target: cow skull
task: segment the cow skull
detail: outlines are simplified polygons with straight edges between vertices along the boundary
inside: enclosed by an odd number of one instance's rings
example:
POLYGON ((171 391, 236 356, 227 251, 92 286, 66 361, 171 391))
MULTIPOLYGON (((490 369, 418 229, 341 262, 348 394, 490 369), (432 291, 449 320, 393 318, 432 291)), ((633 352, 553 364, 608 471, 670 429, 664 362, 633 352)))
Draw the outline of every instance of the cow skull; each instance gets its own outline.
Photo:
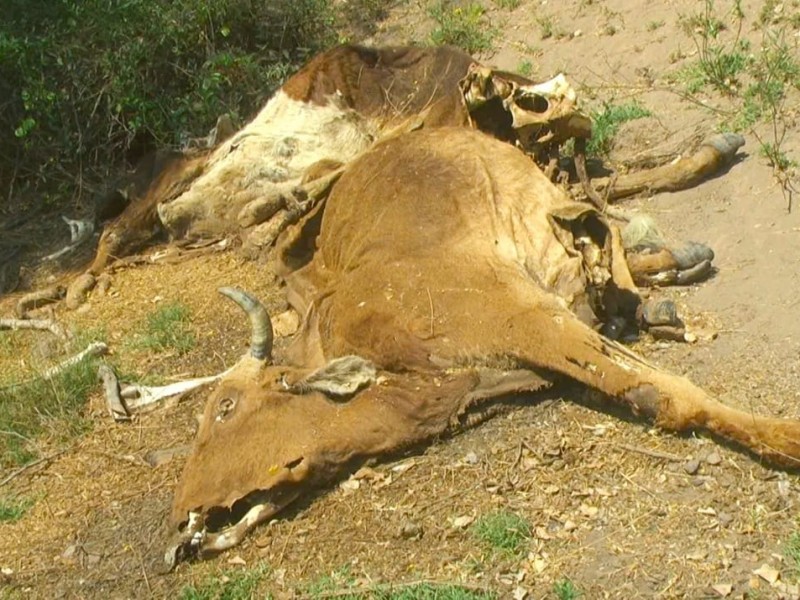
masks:
POLYGON ((525 84, 507 75, 475 64, 461 83, 461 88, 468 109, 470 113, 494 98, 500 99, 504 109, 512 116, 512 124, 524 146, 530 147, 536 144, 560 144, 572 138, 591 138, 591 120, 578 109, 577 93, 562 73, 540 84, 525 84))

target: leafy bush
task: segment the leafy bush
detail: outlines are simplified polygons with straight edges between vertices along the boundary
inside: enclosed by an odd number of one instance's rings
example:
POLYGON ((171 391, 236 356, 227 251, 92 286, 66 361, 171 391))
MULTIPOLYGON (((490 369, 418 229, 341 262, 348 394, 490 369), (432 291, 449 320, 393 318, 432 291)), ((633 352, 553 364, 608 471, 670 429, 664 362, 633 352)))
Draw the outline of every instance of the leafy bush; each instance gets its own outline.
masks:
POLYGON ((127 158, 132 160, 156 146, 178 146, 190 136, 200 135, 212 127, 220 114, 228 112, 241 120, 250 117, 288 74, 311 54, 336 42, 331 0, 276 0, 268 3, 251 0, 196 0, 107 2, 100 0, 53 0, 47 3, 7 0, 0 25, 0 130, 5 141, 0 152, 0 184, 4 189, 37 188, 47 192, 46 200, 58 199, 75 192, 80 179, 97 182, 109 168, 127 158))

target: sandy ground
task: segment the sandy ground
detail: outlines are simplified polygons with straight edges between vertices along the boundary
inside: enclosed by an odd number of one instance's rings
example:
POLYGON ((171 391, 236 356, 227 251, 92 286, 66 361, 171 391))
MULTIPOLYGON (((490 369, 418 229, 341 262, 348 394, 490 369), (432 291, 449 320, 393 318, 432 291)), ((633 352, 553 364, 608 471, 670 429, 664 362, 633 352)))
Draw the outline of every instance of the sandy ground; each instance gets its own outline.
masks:
MULTIPOLYGON (((284 598, 302 597, 310 583, 328 575, 334 587, 420 580, 463 582, 509 597, 520 587, 532 598, 552 597, 552 582, 568 576, 587 598, 792 598, 797 574, 782 552, 797 526, 798 476, 765 468, 752 458, 699 435, 673 436, 651 429, 647 423, 571 402, 572 395, 526 407, 400 461, 375 467, 377 474, 320 494, 250 536, 242 546, 211 562, 183 565, 170 575, 158 574, 164 522, 183 458, 154 469, 141 460, 146 451, 189 443, 203 402, 202 392, 122 426, 109 422, 97 391, 88 410, 94 429, 68 446, 48 438, 42 451, 67 450, 0 489, 0 495, 33 498, 35 504, 17 524, 0 524, 0 566, 11 573, 0 577, 0 597, 133 598, 168 596, 221 571, 269 565, 259 590, 284 598), (527 518, 535 533, 522 555, 492 553, 461 524, 499 509, 509 509, 527 518), (753 572, 765 564, 780 572, 775 586, 753 572)), ((743 157, 727 173, 689 191, 627 201, 626 206, 652 214, 672 239, 704 241, 716 250, 718 273, 702 285, 657 292, 675 298, 692 328, 717 335, 690 345, 642 342, 635 348, 657 364, 689 377, 726 402, 769 414, 800 418, 799 319, 800 208, 792 213, 750 136, 743 157)), ((695 136, 715 131, 714 115, 669 90, 668 75, 692 59, 693 46, 678 25, 679 17, 699 8, 690 1, 640 2, 635 0, 524 2, 512 11, 492 8, 487 15, 500 34, 485 61, 512 71, 528 60, 539 78, 564 70, 590 104, 636 97, 654 116, 624 126, 611 159, 616 162, 674 147, 695 136), (539 20, 551 16, 559 36, 541 40, 539 20)), ((247 324, 213 292, 217 285, 233 283, 260 293, 275 312, 284 309, 273 276, 266 266, 222 252, 181 264, 140 267, 115 273, 111 295, 94 298, 82 312, 57 314, 76 328, 104 324, 112 345, 122 343, 158 301, 180 300, 191 308, 199 344, 185 356, 136 356, 138 371, 179 378, 219 371, 236 359, 247 343, 247 324)), ((433 25, 417 1, 396 7, 372 42, 423 41, 433 25)), ((744 32, 758 42, 751 26, 763 3, 743 2, 749 19, 744 32)), ((4 357, 1 372, 29 367, 24 358, 4 357)), ((800 151, 797 127, 790 132, 787 150, 800 151)), ((15 298, 0 299, 0 313, 7 313, 15 298)), ((33 333, 20 342, 21 349, 36 344, 33 333)))

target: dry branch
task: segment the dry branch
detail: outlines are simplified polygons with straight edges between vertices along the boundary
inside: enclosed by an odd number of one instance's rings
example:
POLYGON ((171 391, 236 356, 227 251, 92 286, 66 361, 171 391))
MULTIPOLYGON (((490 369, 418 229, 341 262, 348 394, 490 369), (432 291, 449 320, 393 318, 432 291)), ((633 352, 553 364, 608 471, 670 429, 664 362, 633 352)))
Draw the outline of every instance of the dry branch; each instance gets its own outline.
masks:
POLYGON ((54 321, 46 319, 21 319, 5 318, 0 320, 0 330, 14 330, 27 329, 44 330, 49 331, 61 339, 66 340, 68 335, 64 327, 54 321))
POLYGON ((116 421, 130 421, 130 415, 125 405, 120 396, 120 389, 118 380, 116 375, 112 368, 106 364, 102 364, 98 369, 98 379, 102 381, 104 387, 107 406, 111 417, 116 421))
POLYGON ((14 471, 2 480, 0 480, 0 487, 4 486, 20 475, 32 468, 40 464, 51 461, 69 450, 69 448, 67 449, 61 450, 46 456, 33 461, 25 465, 14 471))
POLYGON ((50 379, 58 375, 68 368, 77 364, 88 357, 102 355, 108 353, 108 346, 102 342, 92 342, 84 350, 56 365, 46 370, 34 377, 2 387, 0 390, 10 389, 22 386, 30 383, 39 379, 50 379))
POLYGON ((63 286, 57 285, 30 293, 23 296, 16 304, 15 310, 16 316, 23 319, 29 311, 39 307, 59 301, 65 296, 66 290, 63 286))

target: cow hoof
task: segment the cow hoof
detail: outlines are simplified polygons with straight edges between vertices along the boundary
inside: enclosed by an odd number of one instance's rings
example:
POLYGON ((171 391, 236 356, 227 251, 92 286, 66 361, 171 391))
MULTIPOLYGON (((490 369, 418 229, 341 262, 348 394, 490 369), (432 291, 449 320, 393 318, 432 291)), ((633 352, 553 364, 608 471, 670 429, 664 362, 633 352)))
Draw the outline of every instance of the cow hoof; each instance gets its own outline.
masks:
POLYGON ((677 285, 690 285, 704 280, 711 274, 712 270, 711 260, 706 260, 689 269, 679 271, 677 275, 677 285))
POLYGON ((677 314, 677 308, 674 302, 668 298, 661 300, 652 300, 647 302, 642 306, 641 315, 643 323, 649 327, 660 326, 671 326, 680 327, 684 326, 677 314))
POLYGON ((732 159, 735 155, 738 149, 744 145, 745 141, 744 137, 735 133, 727 132, 715 135, 705 142, 705 144, 713 147, 721 154, 726 162, 732 159))
POLYGON ((690 269, 704 262, 709 262, 713 261, 715 255, 712 249, 704 244, 693 242, 689 242, 680 248, 670 250, 680 270, 685 270, 690 269))

